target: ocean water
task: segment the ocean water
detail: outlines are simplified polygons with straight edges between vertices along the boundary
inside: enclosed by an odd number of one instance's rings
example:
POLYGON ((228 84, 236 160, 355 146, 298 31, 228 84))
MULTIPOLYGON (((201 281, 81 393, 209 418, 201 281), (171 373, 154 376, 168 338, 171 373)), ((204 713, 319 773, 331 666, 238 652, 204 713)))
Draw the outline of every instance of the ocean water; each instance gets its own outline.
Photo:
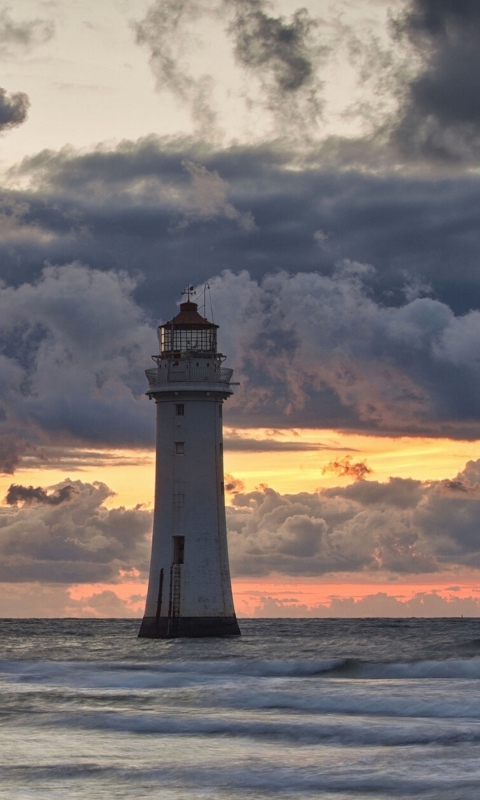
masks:
POLYGON ((207 800, 263 800, 271 797, 328 800, 427 798, 434 800, 477 800, 480 796, 480 620, 241 620, 242 638, 156 641, 136 638, 139 622, 130 620, 0 620, 0 800, 207 800))

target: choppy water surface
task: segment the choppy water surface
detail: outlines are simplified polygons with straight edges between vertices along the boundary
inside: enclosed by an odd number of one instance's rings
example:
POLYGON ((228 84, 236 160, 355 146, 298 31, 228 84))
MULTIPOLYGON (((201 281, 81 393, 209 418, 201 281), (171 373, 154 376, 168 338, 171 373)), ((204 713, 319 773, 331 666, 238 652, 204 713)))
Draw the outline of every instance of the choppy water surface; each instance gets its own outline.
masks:
POLYGON ((480 620, 282 620, 242 621, 242 638, 162 641, 137 640, 138 622, 129 620, 0 620, 0 798, 39 800, 123 800, 153 798, 157 800, 262 800, 270 797, 345 800, 356 798, 431 798, 435 800, 476 800, 480 795, 480 620))

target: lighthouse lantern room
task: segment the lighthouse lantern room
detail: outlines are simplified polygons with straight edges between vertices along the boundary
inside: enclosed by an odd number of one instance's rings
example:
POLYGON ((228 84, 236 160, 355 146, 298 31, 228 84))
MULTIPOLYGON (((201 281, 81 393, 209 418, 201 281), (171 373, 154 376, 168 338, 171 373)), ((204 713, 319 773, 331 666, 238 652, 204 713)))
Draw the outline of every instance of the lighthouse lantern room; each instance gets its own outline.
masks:
POLYGON ((160 355, 153 357, 157 367, 146 370, 149 387, 146 393, 155 400, 157 413, 155 503, 150 574, 145 613, 139 633, 140 637, 163 638, 240 635, 233 604, 228 559, 224 491, 222 417, 223 403, 232 393, 232 370, 223 367, 224 356, 217 352, 217 326, 199 313, 197 304, 190 300, 193 288, 186 289, 187 300, 180 304, 179 313, 170 321, 159 327, 160 355))

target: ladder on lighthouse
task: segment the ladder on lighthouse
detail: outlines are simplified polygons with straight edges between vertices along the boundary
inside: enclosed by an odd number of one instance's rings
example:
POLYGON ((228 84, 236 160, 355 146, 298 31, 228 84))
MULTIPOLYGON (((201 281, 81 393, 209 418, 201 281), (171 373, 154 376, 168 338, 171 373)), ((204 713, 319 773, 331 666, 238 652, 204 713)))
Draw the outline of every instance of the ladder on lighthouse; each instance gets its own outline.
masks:
POLYGON ((170 600, 169 604, 168 637, 174 637, 177 635, 178 631, 180 612, 181 590, 181 565, 172 562, 170 573, 170 600))

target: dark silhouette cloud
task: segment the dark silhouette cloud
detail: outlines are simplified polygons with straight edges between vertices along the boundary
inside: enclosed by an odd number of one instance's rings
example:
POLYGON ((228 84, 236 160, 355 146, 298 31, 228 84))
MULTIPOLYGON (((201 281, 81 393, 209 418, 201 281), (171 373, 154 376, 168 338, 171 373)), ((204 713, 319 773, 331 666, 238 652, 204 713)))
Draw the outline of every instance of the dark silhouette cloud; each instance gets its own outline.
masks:
POLYGON ((358 481, 364 480, 368 474, 370 474, 374 471, 367 465, 365 461, 353 462, 352 460, 352 456, 348 455, 343 458, 331 461, 322 469, 322 473, 325 474, 331 473, 341 477, 352 477, 358 481))
POLYGON ((78 489, 72 485, 68 484, 51 492, 47 492, 43 487, 24 486, 17 484, 11 484, 4 501, 9 505, 16 505, 23 504, 38 503, 55 506, 59 505, 70 500, 74 495, 78 494, 78 489))
POLYGON ((29 106, 29 99, 25 93, 19 92, 8 94, 5 89, 0 88, 0 132, 5 131, 20 125, 26 120, 29 106))
POLYGON ((467 485, 461 481, 457 480, 444 480, 443 483, 444 488, 453 492, 457 492, 468 493, 469 490, 467 485))
POLYGON ((236 494, 241 491, 245 490, 245 485, 243 481, 239 479, 237 479, 232 475, 225 473, 225 491, 232 494, 236 494))

